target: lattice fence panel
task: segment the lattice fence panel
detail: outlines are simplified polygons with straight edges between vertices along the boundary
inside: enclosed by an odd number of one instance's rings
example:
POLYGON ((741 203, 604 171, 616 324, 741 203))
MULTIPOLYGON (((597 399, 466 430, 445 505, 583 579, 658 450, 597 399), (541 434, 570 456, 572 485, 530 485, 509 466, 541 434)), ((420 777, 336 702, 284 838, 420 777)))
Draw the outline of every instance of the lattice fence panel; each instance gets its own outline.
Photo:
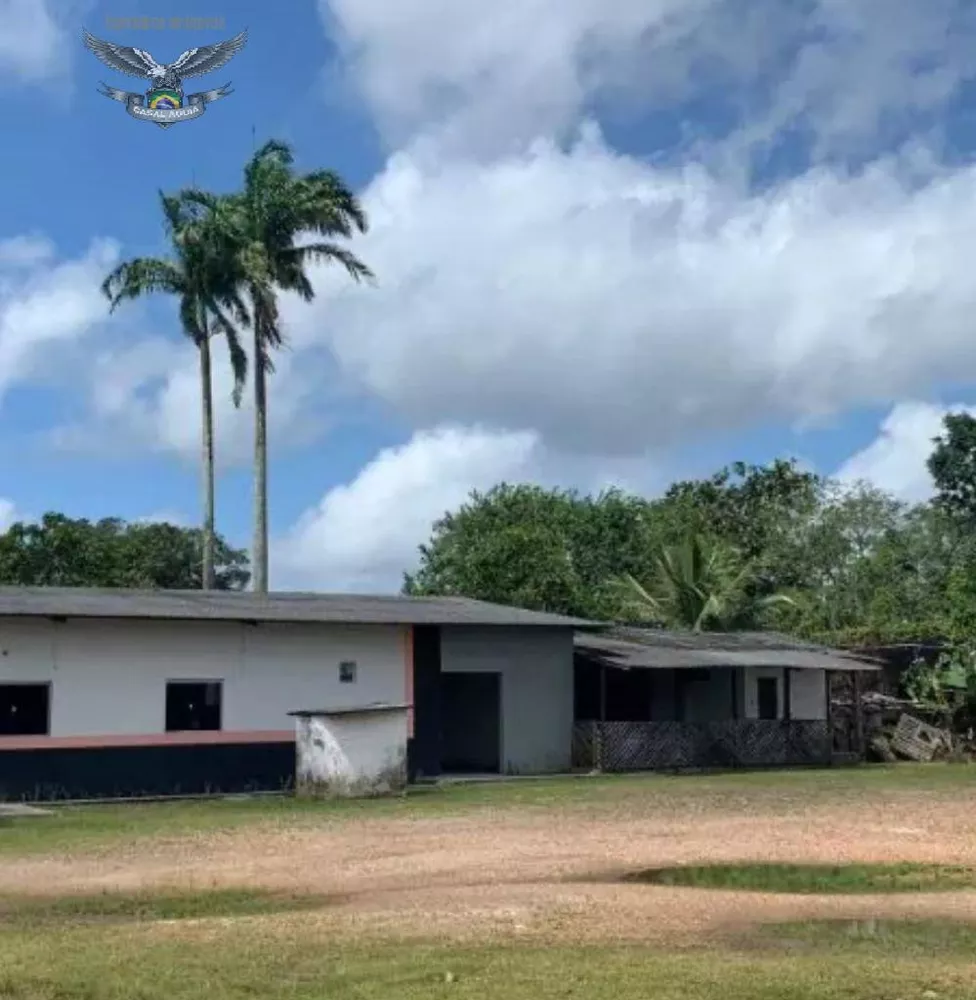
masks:
POLYGON ((696 727, 681 723, 664 721, 635 723, 621 722, 608 722, 600 726, 599 766, 606 771, 622 771, 682 768, 695 766, 701 754, 701 733, 696 727))
POLYGON ((719 759, 714 762, 719 765, 738 766, 780 765, 789 763, 789 740, 787 730, 788 723, 763 720, 732 720, 708 725, 709 734, 714 742, 710 750, 719 759))
POLYGON ((825 720, 804 720, 789 723, 790 757, 788 763, 801 764, 826 764, 831 761, 833 748, 832 726, 825 720))
POLYGON ((595 767, 607 772, 705 767, 754 767, 828 763, 831 755, 831 735, 827 721, 730 720, 723 722, 697 724, 677 722, 636 722, 578 723, 574 730, 573 760, 576 767, 595 767))

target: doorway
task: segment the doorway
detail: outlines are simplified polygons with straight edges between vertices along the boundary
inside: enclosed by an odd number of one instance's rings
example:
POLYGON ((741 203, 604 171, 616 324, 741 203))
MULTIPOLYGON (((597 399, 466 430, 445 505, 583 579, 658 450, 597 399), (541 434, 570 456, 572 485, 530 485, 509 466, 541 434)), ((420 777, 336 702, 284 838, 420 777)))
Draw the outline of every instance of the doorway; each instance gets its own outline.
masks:
POLYGON ((779 716, 779 690, 778 679, 774 677, 759 677, 757 681, 757 712, 759 720, 777 720, 779 716))
POLYGON ((441 760, 442 772, 465 773, 499 773, 501 768, 501 674, 493 672, 460 673, 441 673, 441 760))

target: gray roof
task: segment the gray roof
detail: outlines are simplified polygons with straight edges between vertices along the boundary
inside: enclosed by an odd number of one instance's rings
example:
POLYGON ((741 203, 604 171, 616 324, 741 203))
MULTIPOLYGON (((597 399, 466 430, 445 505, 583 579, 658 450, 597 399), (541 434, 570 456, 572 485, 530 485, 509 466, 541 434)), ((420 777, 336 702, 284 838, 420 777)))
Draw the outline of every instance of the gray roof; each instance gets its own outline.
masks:
POLYGON ((879 670, 877 664, 841 651, 808 643, 775 633, 752 632, 730 633, 699 633, 619 627, 597 634, 577 633, 574 640, 578 653, 610 667, 655 669, 698 669, 712 667, 787 667, 801 669, 855 670, 879 670))
POLYGON ((255 621, 266 622, 326 622, 360 624, 411 624, 588 627, 593 624, 585 620, 509 607, 458 597, 369 596, 294 592, 279 592, 261 596, 245 592, 221 591, 133 590, 117 589, 0 587, 0 616, 37 617, 255 621))

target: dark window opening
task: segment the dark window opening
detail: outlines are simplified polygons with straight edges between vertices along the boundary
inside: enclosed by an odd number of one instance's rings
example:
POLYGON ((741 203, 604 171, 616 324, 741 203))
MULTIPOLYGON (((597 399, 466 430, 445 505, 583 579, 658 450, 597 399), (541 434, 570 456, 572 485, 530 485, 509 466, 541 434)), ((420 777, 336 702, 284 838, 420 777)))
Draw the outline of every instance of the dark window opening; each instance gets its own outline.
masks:
POLYGON ((776 677, 757 678, 757 689, 758 719, 763 720, 776 720, 778 716, 778 681, 776 677))
POLYGON ((50 718, 50 684, 14 684, 0 685, 0 735, 6 736, 21 735, 48 735, 50 718))
POLYGON ((221 729, 221 718, 222 686, 219 682, 168 682, 166 690, 166 731, 216 731, 221 729))
POLYGON ((339 664, 339 679, 341 683, 354 683, 356 679, 357 666, 355 661, 344 661, 339 664))

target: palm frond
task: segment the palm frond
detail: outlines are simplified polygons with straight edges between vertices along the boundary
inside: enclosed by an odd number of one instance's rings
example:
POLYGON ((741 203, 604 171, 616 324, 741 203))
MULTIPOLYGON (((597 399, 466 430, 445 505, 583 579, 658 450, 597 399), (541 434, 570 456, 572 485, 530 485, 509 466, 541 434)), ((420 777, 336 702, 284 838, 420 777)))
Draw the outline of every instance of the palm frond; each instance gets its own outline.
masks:
POLYGON ((101 286, 102 293, 110 302, 110 308, 113 312, 122 301, 135 299, 144 295, 161 292, 167 294, 182 295, 186 290, 186 277, 175 262, 160 258, 135 258, 117 266, 105 279, 101 286))
POLYGON ((652 554, 647 582, 643 585, 633 577, 622 578, 616 592, 622 616, 646 619, 651 618, 663 623, 699 631, 712 628, 732 628, 754 623, 762 609, 793 603, 787 595, 752 596, 756 573, 755 564, 744 562, 736 549, 694 531, 676 545, 658 547, 652 554))
POLYGON ((222 335, 226 342, 230 358, 233 381, 232 399, 235 407, 239 407, 242 401, 243 391, 247 381, 249 362, 248 356, 241 343, 238 330, 219 308, 212 312, 211 331, 222 335))
POLYGON ((300 262, 329 263, 335 262, 344 267, 349 276, 358 282, 365 281, 374 281, 375 277, 371 269, 350 251, 336 244, 327 242, 320 242, 293 247, 288 253, 294 255, 300 262))

